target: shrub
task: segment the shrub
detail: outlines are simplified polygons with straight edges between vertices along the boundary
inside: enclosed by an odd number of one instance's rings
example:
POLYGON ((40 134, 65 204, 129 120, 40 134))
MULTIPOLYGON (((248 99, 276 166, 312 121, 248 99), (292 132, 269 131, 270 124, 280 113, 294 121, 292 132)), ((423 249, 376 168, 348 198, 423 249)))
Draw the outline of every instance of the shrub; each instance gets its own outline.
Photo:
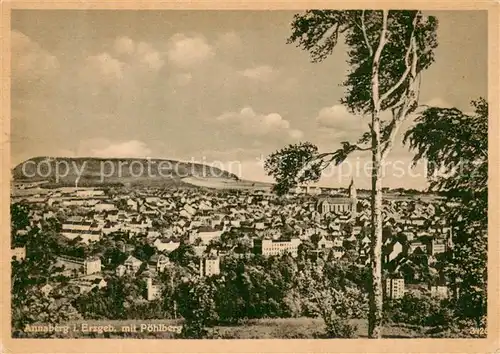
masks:
POLYGON ((325 322, 326 330, 326 336, 329 338, 355 338, 357 330, 357 325, 350 324, 347 320, 334 315, 328 318, 324 318, 325 322))
POLYGON ((386 311, 385 315, 386 319, 392 322, 423 326, 435 326, 442 322, 447 317, 447 312, 443 312, 441 306, 441 302, 437 299, 426 296, 420 296, 418 297, 411 294, 406 294, 403 298, 392 301, 386 305, 386 311))

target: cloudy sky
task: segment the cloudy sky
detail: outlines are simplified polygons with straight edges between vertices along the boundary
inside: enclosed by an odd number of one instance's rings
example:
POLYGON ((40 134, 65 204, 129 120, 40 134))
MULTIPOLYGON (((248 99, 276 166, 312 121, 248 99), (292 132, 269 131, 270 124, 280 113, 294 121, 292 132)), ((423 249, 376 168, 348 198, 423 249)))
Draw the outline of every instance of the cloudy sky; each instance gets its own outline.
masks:
MULTIPOLYGON (((293 12, 277 11, 79 11, 61 10, 53 11, 15 10, 12 16, 12 166, 34 156, 162 157, 205 162, 222 161, 232 172, 252 180, 269 180, 263 170, 260 157, 292 142, 309 141, 318 145, 321 150, 336 149, 340 141, 356 139, 366 128, 366 120, 351 115, 339 104, 344 91, 340 85, 347 71, 345 46, 340 45, 324 63, 312 64, 307 53, 287 43, 293 12)), ((470 99, 487 95, 487 13, 478 11, 431 12, 440 20, 435 64, 423 75, 421 103, 455 107, 468 111, 470 99)), ((422 188, 426 184, 418 166, 409 177, 407 167, 413 154, 398 143, 389 159, 401 163, 405 171, 400 177, 389 171, 383 185, 422 188)), ((348 182, 338 170, 328 171, 321 183, 325 185, 344 185, 348 182)), ((362 166, 370 157, 365 154, 351 157, 351 166, 362 166)), ((358 186, 368 187, 369 178, 361 175, 356 177, 358 186)))

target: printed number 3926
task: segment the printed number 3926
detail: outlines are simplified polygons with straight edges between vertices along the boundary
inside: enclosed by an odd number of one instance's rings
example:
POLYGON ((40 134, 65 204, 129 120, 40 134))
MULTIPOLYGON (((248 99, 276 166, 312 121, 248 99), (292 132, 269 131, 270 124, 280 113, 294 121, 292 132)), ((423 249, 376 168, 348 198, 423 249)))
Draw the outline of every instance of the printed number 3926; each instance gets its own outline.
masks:
POLYGON ((470 334, 473 335, 487 335, 487 329, 485 328, 471 328, 470 330, 470 334))

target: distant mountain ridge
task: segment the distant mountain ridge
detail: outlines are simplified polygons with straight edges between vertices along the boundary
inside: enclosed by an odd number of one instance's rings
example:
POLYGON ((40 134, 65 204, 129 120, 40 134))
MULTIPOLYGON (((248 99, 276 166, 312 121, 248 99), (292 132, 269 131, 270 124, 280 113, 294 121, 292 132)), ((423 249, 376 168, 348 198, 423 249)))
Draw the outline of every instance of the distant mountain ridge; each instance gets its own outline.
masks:
POLYGON ((27 160, 14 167, 12 171, 12 177, 14 181, 34 182, 39 181, 48 181, 48 186, 82 186, 127 185, 162 186, 183 185, 182 179, 190 177, 202 177, 239 180, 238 176, 219 168, 199 163, 177 161, 169 159, 122 158, 72 157, 39 156, 27 160))

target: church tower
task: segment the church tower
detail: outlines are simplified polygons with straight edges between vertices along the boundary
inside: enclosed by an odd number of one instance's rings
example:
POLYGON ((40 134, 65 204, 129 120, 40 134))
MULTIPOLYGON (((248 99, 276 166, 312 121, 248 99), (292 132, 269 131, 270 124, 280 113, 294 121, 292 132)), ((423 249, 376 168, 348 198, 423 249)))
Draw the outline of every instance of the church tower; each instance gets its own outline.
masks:
POLYGON ((349 197, 351 200, 351 220, 355 220, 357 216, 357 191, 354 183, 354 179, 352 177, 348 190, 349 197))
POLYGON ((352 177, 350 184, 348 188, 348 193, 350 198, 353 199, 357 199, 357 193, 356 188, 354 183, 354 179, 352 177))

